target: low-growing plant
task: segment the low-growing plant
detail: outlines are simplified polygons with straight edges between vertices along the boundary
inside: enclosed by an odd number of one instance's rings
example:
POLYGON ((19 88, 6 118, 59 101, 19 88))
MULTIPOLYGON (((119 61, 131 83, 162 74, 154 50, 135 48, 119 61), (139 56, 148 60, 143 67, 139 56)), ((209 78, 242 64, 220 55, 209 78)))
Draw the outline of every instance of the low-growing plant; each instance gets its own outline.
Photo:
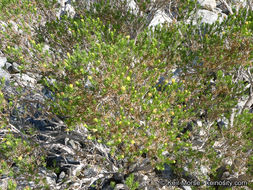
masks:
MULTIPOLYGON (((56 71, 64 71, 67 75, 50 75, 58 81, 49 87, 56 93, 56 100, 50 105, 53 112, 65 117, 65 121, 70 127, 78 123, 84 122, 86 127, 93 133, 87 139, 96 139, 100 142, 106 143, 111 149, 111 153, 116 159, 125 160, 130 163, 145 155, 152 158, 153 162, 159 169, 163 169, 161 162, 173 163, 176 159, 179 165, 185 163, 181 156, 189 156, 194 157, 189 139, 189 133, 178 138, 177 137, 188 122, 197 117, 201 110, 205 110, 209 119, 214 120, 222 113, 227 111, 236 105, 235 99, 241 95, 242 83, 233 84, 231 75, 217 79, 217 90, 213 92, 207 90, 210 84, 208 74, 211 72, 216 73, 226 68, 228 73, 233 71, 229 70, 238 59, 241 66, 248 65, 251 37, 236 29, 228 31, 225 36, 220 37, 212 31, 201 39, 197 35, 193 36, 195 45, 190 45, 182 34, 194 33, 195 27, 184 24, 158 30, 151 36, 145 31, 139 35, 136 41, 130 39, 130 37, 119 34, 109 28, 98 18, 92 18, 80 16, 80 20, 65 18, 60 21, 70 28, 73 48, 71 52, 67 52, 67 57, 53 64, 48 64, 47 68, 56 71), (161 75, 167 75, 167 82, 172 81, 171 85, 167 85, 163 93, 157 91, 153 86, 161 75), (184 70, 182 77, 178 82, 171 78, 170 70, 176 64, 184 70), (203 67, 195 66, 196 72, 190 75, 186 68, 197 56, 203 67), (86 41, 89 51, 83 50, 83 45, 78 42, 82 40, 86 41), (162 153, 166 151, 175 156, 172 160, 162 153), (227 40, 231 44, 228 48, 222 44, 227 40), (241 37, 242 40, 239 45, 237 40, 241 37), (234 32, 236 32, 237 39, 235 42, 234 32), (243 55, 239 53, 243 48, 243 55), (110 39, 105 41, 109 35, 110 39), (229 61, 232 55, 233 60, 229 61), (87 83, 91 83, 89 88, 87 83), (226 102, 222 103, 225 98, 226 102), (144 125, 140 124, 141 120, 144 125), (196 49, 199 45, 200 49, 196 49)), ((228 28, 237 21, 232 17, 232 20, 228 28)), ((58 35, 61 39, 68 38, 63 35, 58 35)), ((44 84, 48 86, 48 81, 44 79, 44 84)), ((53 28, 58 31, 58 26, 53 28)), ((240 22, 241 25, 248 26, 240 22)), ((57 35, 53 38, 58 39, 57 35)))
MULTIPOLYGON (((94 5, 95 11, 88 11, 78 8, 78 17, 72 18, 65 16, 60 19, 48 20, 44 26, 40 26, 35 29, 35 34, 30 38, 28 47, 24 50, 23 44, 17 34, 15 38, 18 44, 12 41, 8 31, 1 34, 7 40, 0 46, 6 48, 3 52, 15 61, 21 63, 20 69, 24 72, 32 71, 41 75, 40 84, 45 86, 53 92, 54 98, 48 100, 49 111, 61 117, 68 126, 68 130, 74 129, 76 125, 82 123, 90 132, 88 139, 93 140, 106 144, 110 149, 111 156, 123 164, 123 173, 129 174, 128 167, 148 157, 153 166, 160 170, 164 170, 164 164, 175 165, 176 172, 180 175, 180 171, 185 165, 189 166, 190 172, 203 165, 209 166, 214 174, 222 164, 224 158, 230 156, 235 148, 238 154, 244 155, 250 148, 250 140, 251 136, 249 127, 252 120, 251 114, 244 112, 238 116, 234 117, 234 123, 226 129, 218 129, 215 122, 210 128, 207 122, 214 122, 224 113, 227 119, 233 116, 232 108, 237 104, 239 98, 245 94, 245 85, 237 74, 240 69, 252 66, 253 51, 252 36, 252 12, 242 11, 239 16, 229 15, 225 23, 201 26, 189 24, 180 23, 155 28, 154 31, 147 29, 143 16, 139 21, 127 10, 121 16, 117 7, 104 2, 94 5), (192 136, 199 134, 200 130, 205 131, 208 136, 207 144, 203 153, 192 148, 192 136), (218 159, 214 144, 222 135, 229 148, 224 156, 218 159), (191 132, 186 130, 188 124, 200 118, 206 121, 202 126, 194 126, 191 132), (42 50, 46 41, 51 46, 50 53, 42 50), (181 71, 179 76, 174 77, 172 69, 177 69, 181 71), (133 34, 134 28, 138 28, 138 32, 133 34), (164 76, 164 83, 159 79, 164 76), (238 144, 243 145, 238 147, 232 146, 238 144), (26 55, 25 50, 31 53, 26 55)), ((1 150, 7 155, 22 141, 8 135, 9 140, 5 140, 1 150), (7 142, 11 142, 11 147, 7 146, 7 142)), ((176 1, 178 19, 185 17, 190 12, 194 10, 193 6, 189 9, 180 1, 176 1)), ((130 175, 126 182, 129 187, 135 189, 138 185, 133 183, 133 175, 130 175)), ((38 11, 44 12, 45 6, 37 1, 38 11)), ((247 158, 248 170, 252 165, 252 159, 247 158)), ((149 5, 142 5, 142 11, 149 10, 149 5)), ((188 5, 195 5, 192 1, 188 1, 188 5)), ((21 168, 22 162, 17 161, 21 168)))
POLYGON ((139 183, 134 180, 134 174, 130 174, 126 179, 126 182, 125 182, 127 186, 130 190, 134 190, 138 189, 139 185, 139 183))

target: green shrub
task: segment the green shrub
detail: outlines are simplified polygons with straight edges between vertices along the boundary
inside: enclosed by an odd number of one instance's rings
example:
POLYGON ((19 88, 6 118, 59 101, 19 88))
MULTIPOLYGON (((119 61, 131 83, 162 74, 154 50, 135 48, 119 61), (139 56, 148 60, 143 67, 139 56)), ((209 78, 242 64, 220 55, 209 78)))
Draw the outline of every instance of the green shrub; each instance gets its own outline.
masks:
MULTIPOLYGON (((61 22, 72 31, 71 37, 75 39, 71 45, 74 49, 68 53, 66 58, 48 66, 53 71, 64 70, 67 75, 51 75, 51 78, 57 79, 56 83, 50 87, 56 93, 56 99, 51 105, 52 111, 66 118, 65 122, 71 127, 78 123, 83 123, 93 134, 87 138, 104 143, 111 147, 111 154, 118 159, 125 159, 130 164, 145 154, 153 159, 153 164, 162 169, 161 163, 173 163, 176 159, 179 165, 184 163, 181 157, 195 157, 187 133, 180 138, 176 138, 190 120, 198 117, 200 110, 207 110, 207 118, 214 121, 219 115, 230 110, 234 107, 243 87, 242 83, 234 84, 231 76, 233 66, 245 66, 249 64, 249 53, 252 48, 249 34, 237 30, 237 27, 229 28, 239 21, 232 17, 229 21, 231 25, 223 26, 231 29, 222 36, 216 35, 211 26, 209 35, 200 40, 195 27, 183 24, 169 27, 158 30, 151 36, 147 35, 147 29, 138 36, 137 41, 131 40, 129 36, 117 34, 106 26, 99 18, 80 17, 80 20, 66 19, 61 22), (160 75, 168 75, 167 82, 171 81, 170 69, 176 65, 183 69, 183 76, 180 80, 169 85, 164 93, 159 92, 152 88, 160 75), (206 91, 211 79, 210 72, 223 74, 224 70, 226 77, 217 78, 217 92, 206 91), (201 67, 195 67, 196 72, 190 75, 186 68, 197 57, 205 64, 201 67), (161 154, 166 150, 176 157, 172 159, 161 154), (85 83, 89 80, 92 84, 92 88, 86 90, 85 83), (83 49, 83 44, 79 41, 85 41, 90 51, 83 49), (187 35, 191 33, 195 34, 190 44, 187 35), (229 41, 231 47, 224 46, 224 40, 229 41), (140 125, 140 121, 144 121, 145 125, 140 125), (148 102, 152 97, 153 103, 148 102)), ((71 39, 67 35, 60 33, 59 38, 71 39)), ((240 23, 241 27, 247 27, 246 23, 240 23)), ((49 83, 44 79, 45 84, 49 83)))
POLYGON ((126 184, 130 190, 133 190, 138 189, 139 184, 137 183, 139 182, 134 182, 134 174, 130 174, 126 179, 126 184))
MULTIPOLYGON (((230 15, 224 24, 204 25, 206 35, 200 36, 200 27, 181 23, 156 28, 154 32, 145 28, 146 24, 143 17, 139 21, 127 11, 120 15, 118 9, 106 3, 98 4, 95 12, 78 9, 79 17, 73 19, 65 17, 60 20, 49 20, 44 27, 37 27, 34 36, 29 36, 29 29, 25 32, 30 38, 30 46, 25 50, 20 37, 15 36, 17 48, 8 31, 2 34, 6 40, 1 46, 7 48, 3 52, 14 60, 22 63, 23 72, 30 71, 43 75, 40 82, 54 92, 55 96, 53 101, 48 100, 50 112, 63 117, 65 122, 71 131, 77 124, 83 123, 90 132, 88 139, 97 141, 106 145, 111 148, 111 155, 119 161, 124 160, 123 172, 127 174, 129 166, 146 157, 150 158, 152 165, 162 171, 164 163, 174 164, 179 168, 189 165, 192 172, 201 165, 206 165, 211 168, 214 173, 222 164, 222 158, 217 159, 213 144, 223 134, 225 141, 230 147, 224 156, 229 156, 237 143, 242 144, 237 149, 238 154, 244 155, 249 150, 251 145, 250 140, 251 136, 249 127, 252 120, 251 114, 245 112, 234 118, 234 124, 232 128, 222 129, 222 133, 216 128, 215 124, 209 128, 205 125, 194 127, 193 131, 182 134, 182 130, 186 127, 188 123, 199 118, 204 110, 204 119, 213 122, 223 114, 229 119, 239 98, 245 94, 243 81, 234 82, 239 68, 246 68, 252 65, 253 52, 252 35, 252 12, 240 12, 240 16, 230 15), (204 154, 192 149, 191 137, 198 133, 202 129, 208 132, 208 142, 204 154), (166 76, 165 84, 172 83, 163 87, 165 91, 161 92, 154 88, 160 76, 166 76), (180 68, 182 73, 178 80, 173 79, 171 69, 176 67, 180 68), (54 56, 42 50, 46 40, 52 48, 54 56), (212 79, 215 79, 215 91, 210 88, 212 79), (25 54, 28 49, 32 55, 25 54), (194 68, 193 72, 189 71, 189 67, 194 68), (132 34, 138 27, 138 33, 132 34)), ((185 7, 178 0, 178 19, 182 17, 192 10, 185 7)), ((46 6, 38 2, 38 11, 42 13, 46 6)), ((247 157, 248 168, 252 168, 252 159, 247 157)), ((131 176, 127 183, 131 183, 131 176)))

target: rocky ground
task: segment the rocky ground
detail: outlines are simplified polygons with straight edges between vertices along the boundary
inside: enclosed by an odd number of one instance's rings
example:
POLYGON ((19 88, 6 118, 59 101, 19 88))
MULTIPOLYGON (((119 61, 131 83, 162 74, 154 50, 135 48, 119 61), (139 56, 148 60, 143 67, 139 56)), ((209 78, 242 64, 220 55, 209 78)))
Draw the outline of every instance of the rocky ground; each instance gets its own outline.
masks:
MULTIPOLYGON (((19 63, 13 62, 6 57, 3 52, 0 52, 0 76, 5 78, 2 90, 6 101, 9 102, 12 96, 19 97, 14 110, 8 110, 6 118, 8 120, 8 124, 6 128, 0 129, 0 140, 10 131, 17 136, 21 136, 22 139, 27 139, 31 142, 38 145, 38 154, 45 153, 46 157, 46 167, 40 165, 37 172, 39 179, 45 178, 49 185, 49 189, 101 189, 105 190, 114 189, 127 189, 126 180, 129 175, 123 175, 120 171, 124 163, 116 160, 110 156, 108 147, 95 141, 87 139, 89 132, 83 124, 79 125, 72 131, 68 131, 64 119, 49 112, 43 103, 47 99, 53 98, 51 91, 39 83, 40 77, 34 73, 21 73, 18 67, 19 63), (33 135, 29 136, 26 132, 32 128, 34 131, 33 135), (30 115, 25 114, 24 108, 28 106, 30 115), (116 183, 114 188, 111 187, 111 181, 116 183), (51 167, 58 167, 58 170, 48 169, 51 167), (22 87, 21 90, 17 90, 18 85, 22 87)), ((144 158, 128 170, 135 175, 134 181, 139 181, 139 189, 184 189, 189 190, 195 187, 184 185, 173 186, 169 186, 168 181, 175 179, 178 181, 193 181, 197 182, 204 178, 208 180, 212 180, 208 174, 211 169, 204 166, 194 173, 190 175, 184 175, 189 168, 184 167, 181 176, 175 174, 171 166, 166 165, 164 171, 157 171, 151 166, 148 158, 144 158)), ((236 1, 236 3, 232 4, 225 0, 198 0, 201 6, 194 18, 198 18, 202 17, 201 22, 211 24, 218 20, 220 22, 226 19, 227 15, 244 8, 248 9, 244 1, 236 1)), ((190 130, 196 126, 204 128, 192 137, 193 149, 204 151, 205 144, 208 143, 207 135, 212 123, 200 116, 199 118, 191 122, 186 130, 190 130)), ((241 112, 246 109, 253 114, 253 93, 252 95, 253 76, 250 70, 241 70, 239 76, 249 83, 248 88, 250 93, 239 100, 237 107, 233 108, 235 113, 241 112)), ((157 10, 151 18, 148 27, 153 27, 164 22, 173 23, 177 19, 169 9, 157 10)), ((250 181, 244 173, 235 172, 231 173, 225 168, 219 168, 218 172, 219 180, 250 181)), ((58 0, 60 6, 55 12, 58 18, 65 14, 71 17, 77 16, 74 7, 71 6, 72 1, 58 0)), ((17 189, 23 189, 28 186, 32 189, 38 189, 43 186, 32 181, 28 181, 26 177, 21 176, 15 179, 17 185, 17 189)), ((230 126, 234 117, 228 118, 223 117, 217 118, 216 122, 220 128, 226 128, 230 126)), ((0 174, 0 188, 7 189, 8 181, 13 177, 0 174)), ((214 147, 221 155, 225 153, 222 137, 215 142, 214 147)), ((129 9, 137 14, 138 7, 135 1, 129 0, 129 9)), ((174 78, 180 77, 180 68, 173 70, 174 78)), ((13 23, 14 30, 18 32, 23 32, 18 30, 17 23, 10 19, 9 22, 13 23)), ((6 22, 0 20, 0 29, 3 30, 6 22)), ((18 167, 13 164, 12 169, 15 171, 20 171, 18 167)), ((226 164, 233 166, 229 156, 226 164)), ((245 153, 249 156, 252 155, 252 149, 245 153)), ((246 171, 246 166, 242 165, 242 171, 246 171)), ((162 76, 159 83, 164 82, 162 76)), ((86 3, 93 3, 91 0, 86 3)), ((243 189, 250 189, 247 186, 243 189)), ((53 49, 48 46, 47 49, 53 49)))

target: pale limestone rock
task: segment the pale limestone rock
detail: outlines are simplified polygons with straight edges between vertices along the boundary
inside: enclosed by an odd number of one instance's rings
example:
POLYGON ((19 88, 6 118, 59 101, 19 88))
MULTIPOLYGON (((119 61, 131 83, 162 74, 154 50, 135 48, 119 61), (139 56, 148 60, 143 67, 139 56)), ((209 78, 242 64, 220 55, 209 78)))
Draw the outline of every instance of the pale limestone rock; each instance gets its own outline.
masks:
POLYGON ((209 10, 213 10, 216 6, 216 0, 198 0, 198 2, 202 8, 209 10))
POLYGON ((193 19, 193 24, 196 25, 197 23, 198 18, 201 18, 201 23, 212 24, 216 22, 218 20, 220 24, 227 16, 225 14, 211 11, 207 10, 201 10, 203 9, 196 11, 196 15, 192 15, 191 18, 186 21, 188 23, 190 23, 190 20, 193 19))
POLYGON ((127 1, 128 5, 128 8, 132 14, 137 15, 138 15, 139 9, 138 5, 136 4, 134 0, 129 0, 127 1))
POLYGON ((149 25, 149 28, 153 28, 158 25, 161 24, 163 24, 168 23, 168 24, 172 22, 172 20, 164 11, 160 10, 158 10, 155 15, 151 21, 149 25))
MULTIPOLYGON (((67 14, 68 17, 72 18, 74 17, 76 13, 74 9, 71 5, 71 0, 58 0, 59 5, 60 3, 60 8, 57 14, 57 16, 60 20, 62 15, 63 17, 63 15, 67 14)), ((75 0, 72 0, 72 2, 75 2, 75 0)))

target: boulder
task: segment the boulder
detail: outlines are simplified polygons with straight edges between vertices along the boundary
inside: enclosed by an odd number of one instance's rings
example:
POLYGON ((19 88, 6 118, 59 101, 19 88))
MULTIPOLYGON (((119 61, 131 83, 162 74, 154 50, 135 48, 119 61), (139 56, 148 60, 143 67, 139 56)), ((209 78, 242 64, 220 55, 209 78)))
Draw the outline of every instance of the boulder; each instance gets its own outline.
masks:
POLYGON ((5 65, 7 61, 6 57, 0 57, 0 80, 1 78, 5 78, 5 80, 6 80, 10 78, 10 74, 6 71, 4 70, 5 66, 5 65))
POLYGON ((16 74, 20 72, 19 67, 18 69, 19 65, 15 62, 12 63, 6 62, 5 67, 7 69, 10 74, 16 74))
MULTIPOLYGON (((66 15, 71 18, 75 18, 74 17, 76 13, 72 5, 71 6, 71 0, 62 0, 58 0, 59 5, 60 3, 60 8, 57 14, 57 17, 60 21, 61 19, 61 17, 65 15, 66 15)), ((76 0, 72 0, 74 3, 75 1, 76 0)))
POLYGON ((200 17, 201 19, 200 24, 206 23, 207 24, 213 24, 218 20, 220 24, 226 17, 228 16, 223 13, 219 12, 219 10, 216 10, 216 12, 211 11, 202 9, 197 11, 195 16, 193 16, 185 22, 189 23, 192 18, 193 20, 193 24, 197 25, 197 21, 200 17))
POLYGON ((214 10, 214 9, 216 6, 216 0, 199 0, 197 1, 198 3, 201 7, 201 8, 209 10, 214 10))
POLYGON ((137 4, 136 4, 134 0, 129 0, 127 1, 128 5, 128 8, 131 13, 137 16, 139 12, 139 8, 137 4))
POLYGON ((148 27, 153 29, 154 31, 154 28, 160 24, 163 24, 168 23, 166 24, 172 23, 172 19, 164 12, 166 11, 158 10, 154 15, 154 16, 150 22, 149 26, 148 27))

